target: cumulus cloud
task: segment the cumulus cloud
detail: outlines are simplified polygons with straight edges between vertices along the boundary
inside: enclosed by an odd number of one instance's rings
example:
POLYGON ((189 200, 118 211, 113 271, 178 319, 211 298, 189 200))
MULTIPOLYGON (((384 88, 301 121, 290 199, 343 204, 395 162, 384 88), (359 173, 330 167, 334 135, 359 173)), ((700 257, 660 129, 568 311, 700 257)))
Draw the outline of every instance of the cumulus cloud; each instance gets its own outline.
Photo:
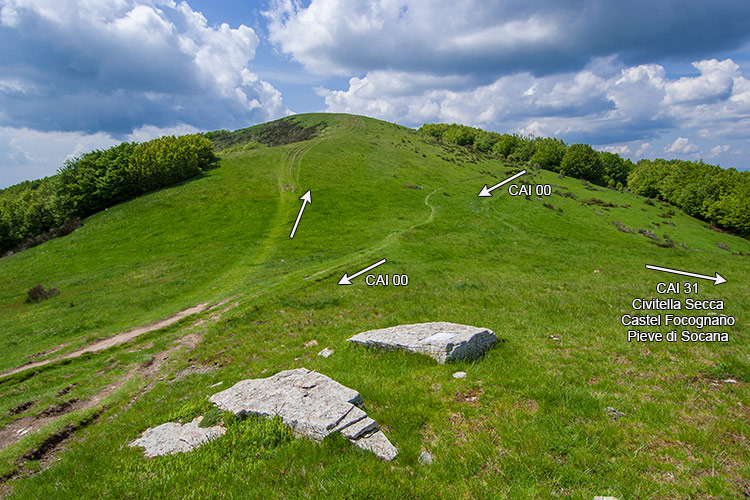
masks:
POLYGON ((708 156, 711 158, 715 158, 722 154, 723 153, 727 152, 731 149, 730 145, 725 144, 723 145, 718 145, 710 149, 710 153, 708 156))
POLYGON ((666 87, 667 93, 665 101, 669 104, 682 103, 710 102, 730 96, 735 79, 740 76, 738 65, 730 59, 719 61, 712 59, 692 63, 694 67, 702 74, 698 77, 683 77, 676 81, 668 83, 666 87))
POLYGON ((242 25, 233 29, 227 24, 209 26, 205 18, 187 4, 163 0, 105 0, 94 2, 66 0, 3 0, 0 12, 0 43, 3 49, 0 59, 0 125, 46 131, 80 131, 91 133, 103 131, 121 138, 142 126, 171 127, 183 123, 202 129, 238 126, 278 117, 289 112, 282 105, 280 92, 252 72, 247 63, 254 58, 259 39, 253 28, 242 25))
POLYGON ((713 2, 669 0, 656 3, 645 0, 623 1, 615 0, 558 2, 553 0, 508 0, 500 2, 437 0, 315 0, 305 3, 294 0, 273 0, 265 14, 269 23, 269 36, 279 49, 301 63, 311 72, 346 75, 382 70, 440 74, 470 74, 483 84, 500 76, 526 72, 536 75, 579 70, 593 58, 618 54, 630 66, 646 63, 666 57, 702 57, 722 49, 738 47, 750 38, 746 20, 750 15, 750 4, 744 0, 713 2))
POLYGON ((687 138, 682 137, 678 137, 672 144, 664 149, 664 151, 669 153, 684 154, 697 153, 699 150, 698 146, 694 144, 687 138))
POLYGON ((630 152, 630 147, 627 145, 613 145, 609 146, 606 146, 601 149, 604 151, 618 154, 622 156, 627 156, 630 152))
POLYGON ((0 188, 28 179, 43 177, 54 174, 66 159, 72 158, 84 152, 109 147, 120 141, 105 133, 86 134, 79 132, 42 132, 24 128, 0 127, 0 188))
MULTIPOLYGON (((596 74, 597 62, 578 72, 537 77, 527 73, 503 76, 488 84, 458 89, 451 78, 392 71, 373 71, 360 78, 352 78, 346 90, 319 89, 329 110, 369 114, 385 119, 416 125, 428 121, 456 122, 499 130, 520 132, 528 134, 553 136, 604 145, 614 143, 650 140, 673 128, 700 128, 702 137, 711 138, 738 135, 747 137, 746 122, 750 120, 750 85, 732 59, 699 61, 694 64, 700 75, 670 79, 664 67, 655 63, 621 68, 612 76, 596 74)), ((645 149, 634 144, 634 149, 645 149)))

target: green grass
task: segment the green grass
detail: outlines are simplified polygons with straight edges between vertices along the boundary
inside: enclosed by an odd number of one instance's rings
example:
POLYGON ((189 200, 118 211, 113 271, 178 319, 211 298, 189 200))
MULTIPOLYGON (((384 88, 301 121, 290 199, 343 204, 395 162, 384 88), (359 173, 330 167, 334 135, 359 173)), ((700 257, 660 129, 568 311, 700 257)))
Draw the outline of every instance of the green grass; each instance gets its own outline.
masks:
POLYGON ((1 370, 21 365, 31 355, 66 342, 65 353, 96 338, 154 321, 191 306, 241 294, 239 306, 195 328, 191 318, 120 347, 0 381, 0 426, 22 417, 7 414, 17 404, 34 399, 31 414, 58 402, 60 389, 75 382, 75 396, 83 401, 189 333, 203 333, 202 341, 194 351, 176 350, 158 378, 136 378, 113 396, 95 422, 78 431, 53 465, 17 462, 41 437, 32 435, 0 453, 0 476, 14 469, 21 474, 8 485, 13 498, 589 498, 607 494, 622 498, 738 498, 750 489, 748 430, 750 369, 746 311, 750 309, 748 277, 749 242, 705 228, 705 224, 680 213, 662 219, 667 208, 615 190, 589 191, 581 181, 534 169, 521 179, 578 196, 510 197, 503 187, 487 200, 476 196, 484 183, 491 185, 520 169, 457 147, 439 144, 403 127, 358 116, 317 114, 294 117, 304 125, 326 124, 312 140, 226 154, 218 167, 202 177, 109 209, 91 218, 76 233, 0 260, 1 370), (366 408, 400 452, 394 463, 384 463, 335 436, 319 443, 289 438, 271 421, 232 422, 226 436, 192 453, 149 460, 127 445, 146 428, 204 411, 206 397, 240 380, 301 366, 318 371, 361 392, 366 408), (729 282, 716 288, 703 281, 699 297, 725 299, 726 313, 738 317, 727 344, 629 344, 619 319, 635 297, 656 297, 655 284, 670 277, 643 268, 647 264, 725 276, 729 282), (449 321, 491 327, 503 341, 477 362, 441 366, 424 357, 356 348, 343 342, 352 334, 368 329, 422 321, 449 321), (389 261, 377 271, 410 275, 408 287, 366 287, 361 276, 349 287, 337 286, 338 279, 383 258, 389 261), (38 283, 59 288, 60 295, 39 304, 22 304, 27 289, 38 283), (642 235, 619 232, 613 221, 675 240, 675 248, 659 248, 642 235), (305 190, 313 193, 294 240, 288 238, 305 190), (436 457, 428 468, 417 461, 423 449, 436 457), (609 208, 581 203, 593 197, 617 205, 609 208), (177 377, 189 365, 212 369, 177 377), (329 359, 315 355, 324 346, 336 350, 329 359), (626 414, 613 421, 608 406, 626 414), (466 379, 451 378, 458 369, 469 373, 466 379))

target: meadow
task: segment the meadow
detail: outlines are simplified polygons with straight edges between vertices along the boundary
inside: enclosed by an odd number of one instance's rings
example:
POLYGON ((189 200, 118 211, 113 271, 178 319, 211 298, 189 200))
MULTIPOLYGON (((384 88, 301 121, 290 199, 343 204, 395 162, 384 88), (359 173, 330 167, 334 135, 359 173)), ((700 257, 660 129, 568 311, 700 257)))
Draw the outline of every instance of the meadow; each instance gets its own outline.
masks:
POLYGON ((10 498, 587 498, 600 494, 624 498, 741 498, 750 494, 750 346, 748 333, 750 241, 714 230, 666 204, 477 153, 386 122, 353 115, 308 114, 285 119, 317 131, 301 142, 222 153, 218 167, 179 185, 157 191, 92 215, 76 232, 0 260, 0 372, 74 351, 96 340, 152 322, 201 303, 223 304, 110 349, 0 378, 0 427, 34 429, 19 439, 0 429, 0 470, 0 493, 10 498), (298 367, 316 370, 361 393, 366 409, 400 452, 389 464, 335 436, 318 443, 289 436, 276 422, 253 419, 228 423, 227 435, 190 453, 150 459, 126 445, 149 427, 206 412, 206 397, 236 382, 298 367), (632 312, 632 299, 656 297, 656 284, 673 278, 644 268, 648 264, 726 277, 726 284, 701 283, 700 299, 724 299, 725 313, 737 317, 728 343, 629 343, 619 316, 632 312), (365 330, 422 321, 447 321, 491 328, 501 340, 481 360, 442 365, 422 356, 364 349, 345 344, 347 337, 365 330), (510 196, 504 186, 485 199, 476 196, 484 184, 494 184, 524 168, 528 171, 518 182, 552 185, 551 197, 510 196), (339 279, 384 258, 388 260, 377 272, 409 275, 408 287, 368 287, 361 276, 350 286, 337 285, 339 279), (23 303, 27 290, 37 284, 58 288, 61 294, 37 304, 23 303), (306 190, 313 196, 293 240, 288 236, 306 190), (424 450, 435 458, 429 467, 417 459, 424 450), (328 359, 316 355, 325 346, 335 351, 328 359), (452 378, 459 369, 468 372, 465 379, 452 378))

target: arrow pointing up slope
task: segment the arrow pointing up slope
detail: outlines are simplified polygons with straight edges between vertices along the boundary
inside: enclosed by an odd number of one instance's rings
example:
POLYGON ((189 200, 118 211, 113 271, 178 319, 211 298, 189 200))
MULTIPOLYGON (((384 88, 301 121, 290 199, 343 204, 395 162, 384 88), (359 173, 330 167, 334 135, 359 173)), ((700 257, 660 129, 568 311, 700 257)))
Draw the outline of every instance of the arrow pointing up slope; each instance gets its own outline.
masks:
POLYGON ((311 203, 311 192, 309 189, 303 196, 298 199, 303 200, 303 202, 291 232, 289 237, 293 239, 295 234, 306 205, 311 203))

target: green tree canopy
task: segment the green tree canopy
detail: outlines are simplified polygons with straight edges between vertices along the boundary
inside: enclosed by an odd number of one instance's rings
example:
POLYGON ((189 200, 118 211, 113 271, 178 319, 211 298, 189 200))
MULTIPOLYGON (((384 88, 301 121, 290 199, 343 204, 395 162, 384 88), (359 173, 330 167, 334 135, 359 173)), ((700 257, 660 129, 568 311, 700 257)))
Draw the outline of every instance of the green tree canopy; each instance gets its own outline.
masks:
POLYGON ((560 168, 560 172, 565 175, 587 180, 596 184, 603 184, 604 178, 604 168, 600 159, 599 153, 593 149, 590 145, 584 144, 574 144, 569 146, 562 160, 560 168))

